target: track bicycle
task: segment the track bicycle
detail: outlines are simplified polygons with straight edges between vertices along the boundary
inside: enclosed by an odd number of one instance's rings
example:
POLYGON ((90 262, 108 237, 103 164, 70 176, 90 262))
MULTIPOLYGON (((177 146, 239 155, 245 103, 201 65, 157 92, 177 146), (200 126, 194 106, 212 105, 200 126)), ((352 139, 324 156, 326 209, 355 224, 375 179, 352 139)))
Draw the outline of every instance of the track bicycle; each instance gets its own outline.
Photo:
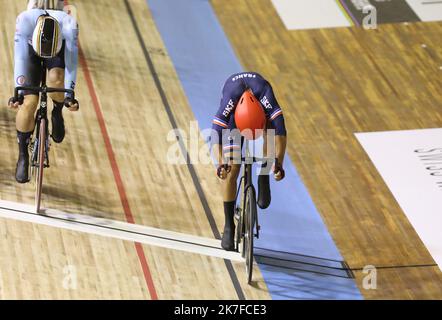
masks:
MULTIPOLYGON (((245 157, 241 157, 242 169, 242 176, 240 179, 235 202, 236 203, 235 212, 236 227, 235 242, 235 250, 240 253, 245 260, 245 264, 247 277, 247 283, 250 284, 252 280, 254 258, 253 253, 254 238, 259 238, 260 226, 258 220, 256 194, 256 190, 253 184, 252 175, 252 171, 253 163, 257 162, 266 163, 266 167, 272 164, 275 159, 267 158, 259 158, 250 155, 249 144, 249 140, 245 139, 245 157), (240 201, 237 200, 240 195, 240 201)), ((235 156, 230 159, 235 161, 235 156)))
POLYGON ((43 172, 45 168, 49 168, 49 159, 50 141, 49 136, 47 111, 48 93, 52 93, 56 92, 63 93, 69 93, 74 100, 75 95, 73 90, 61 88, 52 88, 46 86, 46 67, 43 65, 42 79, 40 87, 34 87, 20 86, 15 88, 14 96, 17 101, 23 102, 23 96, 19 95, 19 91, 23 90, 40 94, 40 98, 39 107, 36 114, 34 133, 29 146, 30 150, 30 167, 31 175, 35 182, 35 203, 36 213, 40 213, 43 182, 43 172))

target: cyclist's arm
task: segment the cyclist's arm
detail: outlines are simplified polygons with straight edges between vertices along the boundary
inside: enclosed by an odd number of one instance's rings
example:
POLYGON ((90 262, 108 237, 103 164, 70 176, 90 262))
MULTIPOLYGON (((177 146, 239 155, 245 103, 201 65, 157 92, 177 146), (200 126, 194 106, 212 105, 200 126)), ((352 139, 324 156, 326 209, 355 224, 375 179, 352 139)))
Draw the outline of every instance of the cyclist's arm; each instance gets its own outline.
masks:
POLYGON ((226 94, 223 89, 223 96, 221 100, 220 106, 212 121, 212 134, 211 139, 213 152, 215 152, 215 156, 218 164, 223 163, 223 130, 229 129, 229 123, 233 113, 235 104, 228 94, 226 94))
POLYGON ((286 149, 287 141, 287 137, 283 135, 276 135, 275 140, 276 138, 276 158, 278 159, 278 163, 283 167, 285 153, 286 149))
POLYGON ((272 124, 275 131, 276 149, 276 157, 278 160, 278 162, 282 167, 283 163, 286 149, 287 139, 287 134, 284 117, 282 110, 277 101, 272 88, 268 82, 264 91, 260 99, 261 103, 264 107, 266 115, 269 120, 272 124))
POLYGON ((75 90, 76 79, 77 77, 78 55, 78 35, 79 31, 77 21, 72 17, 68 15, 63 19, 63 34, 65 41, 65 51, 64 55, 65 63, 65 89, 75 90))
POLYGON ((225 162, 223 150, 223 146, 222 141, 219 141, 219 137, 223 134, 217 130, 213 128, 212 129, 211 143, 212 155, 215 157, 216 165, 225 164, 225 162))
POLYGON ((222 164, 225 162, 223 156, 223 149, 221 144, 217 143, 213 144, 212 145, 212 150, 213 150, 217 166, 218 165, 222 164))
POLYGON ((22 12, 17 18, 16 23, 16 29, 14 39, 15 43, 14 50, 14 87, 25 85, 27 79, 25 78, 28 76, 29 60, 29 47, 28 40, 32 36, 33 27, 28 18, 26 12, 22 12))
POLYGON ((286 149, 287 139, 287 134, 286 130, 284 117, 281 110, 281 113, 275 118, 271 120, 272 124, 275 129, 275 141, 276 139, 275 146, 276 158, 278 159, 278 163, 283 167, 285 153, 286 149))

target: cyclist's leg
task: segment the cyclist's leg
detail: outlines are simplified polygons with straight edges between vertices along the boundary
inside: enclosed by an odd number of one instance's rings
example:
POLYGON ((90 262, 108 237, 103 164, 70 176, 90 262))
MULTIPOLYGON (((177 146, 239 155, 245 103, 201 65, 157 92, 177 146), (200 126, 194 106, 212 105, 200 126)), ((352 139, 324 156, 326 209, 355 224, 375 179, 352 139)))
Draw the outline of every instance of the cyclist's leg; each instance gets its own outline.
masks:
MULTIPOLYGON (((15 174, 17 182, 22 183, 28 182, 28 170, 29 164, 28 147, 33 130, 35 126, 35 113, 38 103, 38 95, 27 91, 23 92, 24 98, 23 104, 18 109, 16 117, 17 140, 18 142, 19 154, 15 174)), ((34 55, 32 54, 27 57, 28 60, 23 65, 25 66, 21 73, 24 80, 23 86, 39 86, 41 78, 41 69, 40 60, 34 55)))
POLYGON ((229 128, 230 132, 228 136, 223 137, 223 148, 224 158, 229 159, 229 163, 231 166, 231 170, 227 177, 223 182, 223 198, 225 221, 224 231, 221 245, 226 250, 234 250, 234 244, 235 226, 234 222, 235 204, 237 189, 237 181, 241 166, 241 160, 243 140, 242 136, 236 128, 234 117, 232 116, 229 123, 229 128))
POLYGON ((231 170, 226 179, 222 182, 223 186, 223 201, 225 220, 224 231, 222 241, 222 248, 226 250, 234 250, 234 240, 235 230, 234 217, 236 200, 237 184, 237 180, 239 175, 240 169, 240 164, 234 164, 231 166, 231 170))
MULTIPOLYGON (((64 101, 64 93, 50 93, 49 96, 52 100, 54 105, 51 118, 52 122, 52 137, 53 141, 57 143, 61 143, 65 136, 65 132, 64 121, 62 113, 64 101)), ((64 60, 64 44, 59 54, 54 58, 48 60, 47 63, 48 74, 47 81, 47 86, 50 87, 60 88, 64 88, 65 65, 64 60)))
POLYGON ((231 166, 231 170, 227 177, 223 182, 223 198, 224 202, 226 202, 235 201, 237 190, 237 181, 239 174, 241 165, 237 164, 232 164, 231 166))
MULTIPOLYGON (((38 95, 32 92, 26 91, 20 93, 24 95, 24 102, 18 109, 16 117, 16 125, 17 131, 25 133, 30 133, 34 130, 35 122, 35 113, 38 102, 38 95)), ((21 74, 21 81, 17 81, 17 85, 36 87, 40 86, 42 74, 41 61, 33 52, 32 46, 29 50, 29 55, 22 57, 23 60, 20 65, 20 69, 18 73, 21 74)))
MULTIPOLYGON (((223 236, 221 245, 224 250, 234 250, 234 244, 235 226, 234 222, 235 204, 237 189, 237 182, 241 166, 241 162, 234 162, 230 160, 231 170, 227 177, 223 182, 223 199, 225 219, 225 223, 223 236)), ((241 159, 241 142, 231 139, 229 145, 223 146, 224 155, 227 159, 241 159)))
POLYGON ((34 129, 35 123, 35 119, 34 115, 37 108, 38 100, 38 96, 33 94, 26 94, 25 92, 23 104, 19 108, 16 117, 16 127, 17 131, 22 132, 27 132, 31 134, 34 129))
POLYGON ((38 96, 29 94, 24 96, 24 100, 17 113, 16 120, 17 138, 19 150, 19 154, 16 169, 16 181, 20 183, 25 183, 29 181, 28 173, 29 159, 28 152, 28 148, 31 136, 34 129, 35 124, 35 120, 34 115, 37 107, 38 101, 38 96))
MULTIPOLYGON (((262 210, 268 208, 271 202, 271 194, 269 180, 269 175, 270 171, 269 164, 265 163, 267 164, 262 164, 262 168, 258 177, 258 197, 257 201, 258 205, 262 210)), ((274 142, 270 141, 269 142, 268 129, 273 129, 272 125, 270 121, 268 121, 263 136, 263 157, 274 157, 274 142)))

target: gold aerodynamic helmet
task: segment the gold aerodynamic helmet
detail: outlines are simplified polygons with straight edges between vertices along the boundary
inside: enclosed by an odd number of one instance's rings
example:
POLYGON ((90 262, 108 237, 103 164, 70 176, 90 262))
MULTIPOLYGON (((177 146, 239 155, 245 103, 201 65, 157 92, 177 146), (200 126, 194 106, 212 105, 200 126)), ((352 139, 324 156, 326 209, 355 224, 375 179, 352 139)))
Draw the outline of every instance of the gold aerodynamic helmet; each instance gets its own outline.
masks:
POLYGON ((64 0, 29 0, 27 10, 33 9, 37 9, 35 8, 46 10, 63 10, 64 6, 64 0))
POLYGON ((52 58, 56 56, 60 51, 62 46, 62 31, 58 22, 56 19, 47 14, 39 16, 37 23, 33 33, 32 42, 32 46, 35 52, 39 57, 44 58, 52 58))

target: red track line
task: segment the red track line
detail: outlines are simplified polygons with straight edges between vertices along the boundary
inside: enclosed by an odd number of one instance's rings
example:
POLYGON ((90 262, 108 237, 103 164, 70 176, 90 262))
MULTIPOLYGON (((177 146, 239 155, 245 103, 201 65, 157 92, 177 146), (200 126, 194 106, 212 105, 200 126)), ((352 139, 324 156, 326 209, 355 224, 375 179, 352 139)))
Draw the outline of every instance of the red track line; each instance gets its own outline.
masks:
MULTIPOLYGON (((124 186, 109 136, 99 102, 85 56, 80 45, 79 46, 79 59, 81 67, 82 67, 87 85, 101 131, 104 140, 107 153, 117 187, 127 222, 134 223, 134 218, 129 204, 124 186)), ((152 300, 157 300, 158 298, 149 267, 141 244, 137 242, 134 242, 137 253, 143 272, 146 283, 152 300)))

